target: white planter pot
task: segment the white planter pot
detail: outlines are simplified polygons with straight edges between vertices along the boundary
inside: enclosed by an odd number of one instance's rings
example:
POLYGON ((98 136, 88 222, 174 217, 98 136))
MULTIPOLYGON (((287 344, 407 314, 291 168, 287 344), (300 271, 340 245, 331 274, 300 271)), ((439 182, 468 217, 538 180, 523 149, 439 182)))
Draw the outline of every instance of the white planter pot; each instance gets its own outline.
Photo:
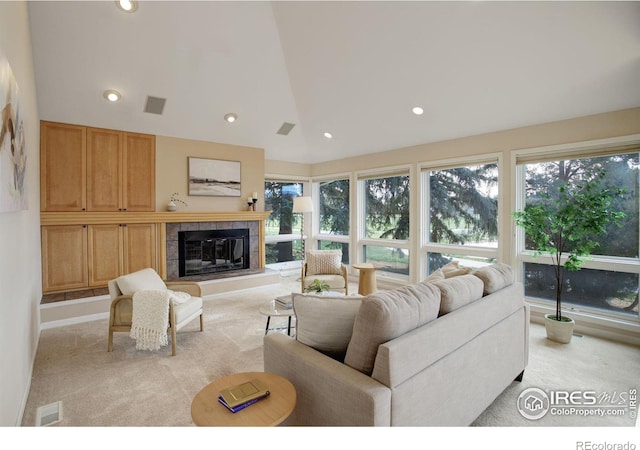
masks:
POLYGON ((167 205, 167 210, 170 211, 176 211, 177 209, 177 205, 172 201, 170 201, 167 205))
POLYGON ((566 344, 570 343, 574 328, 575 322, 573 319, 564 317, 570 321, 559 321, 549 318, 551 317, 555 317, 555 314, 545 314, 545 325, 547 336, 547 338, 553 341, 566 344))

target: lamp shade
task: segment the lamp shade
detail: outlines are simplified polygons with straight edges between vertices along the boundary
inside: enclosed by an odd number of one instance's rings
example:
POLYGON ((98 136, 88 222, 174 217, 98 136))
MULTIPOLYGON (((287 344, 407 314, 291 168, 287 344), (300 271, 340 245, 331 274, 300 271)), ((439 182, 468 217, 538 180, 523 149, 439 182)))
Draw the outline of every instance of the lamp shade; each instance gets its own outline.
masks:
POLYGON ((294 197, 293 202, 293 213, 305 213, 313 211, 313 206, 312 197, 294 197))

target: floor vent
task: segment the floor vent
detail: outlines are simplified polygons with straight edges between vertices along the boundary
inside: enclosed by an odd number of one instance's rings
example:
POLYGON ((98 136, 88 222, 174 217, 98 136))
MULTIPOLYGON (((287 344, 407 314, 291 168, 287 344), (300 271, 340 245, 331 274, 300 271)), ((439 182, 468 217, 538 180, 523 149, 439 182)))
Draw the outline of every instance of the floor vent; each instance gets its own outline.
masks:
POLYGON ((277 132, 277 134, 282 135, 288 135, 292 129, 295 125, 295 124, 284 122, 280 128, 277 132))
POLYGON ((37 409, 36 416, 36 426, 49 426, 58 423, 62 421, 62 402, 58 401, 47 405, 41 406, 37 409))
POLYGON ((166 98, 160 98, 151 96, 147 96, 145 105, 144 112, 156 114, 160 115, 163 113, 163 109, 165 105, 166 98))

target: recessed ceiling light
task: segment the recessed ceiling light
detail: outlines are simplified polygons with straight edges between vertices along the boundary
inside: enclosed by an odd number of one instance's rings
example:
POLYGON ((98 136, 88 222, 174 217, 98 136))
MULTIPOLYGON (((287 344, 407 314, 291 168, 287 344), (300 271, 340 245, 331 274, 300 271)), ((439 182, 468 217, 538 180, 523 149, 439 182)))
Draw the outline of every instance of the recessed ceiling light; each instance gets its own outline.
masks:
POLYGON ((237 115, 234 113, 228 113, 224 116, 224 120, 230 123, 232 123, 236 121, 237 119, 237 115))
POLYGON ((423 108, 418 106, 412 108, 412 112, 416 115, 422 115, 424 112, 423 108))
POLYGON ((325 138, 330 139, 334 138, 333 137, 333 135, 329 132, 324 132, 323 134, 325 138))
POLYGON ((116 102, 120 100, 121 99, 121 95, 118 91, 114 90, 108 90, 104 91, 103 96, 104 98, 111 102, 116 102))
POLYGON ((134 0, 116 0, 116 5, 123 11, 128 13, 132 13, 136 11, 138 7, 138 2, 134 0))

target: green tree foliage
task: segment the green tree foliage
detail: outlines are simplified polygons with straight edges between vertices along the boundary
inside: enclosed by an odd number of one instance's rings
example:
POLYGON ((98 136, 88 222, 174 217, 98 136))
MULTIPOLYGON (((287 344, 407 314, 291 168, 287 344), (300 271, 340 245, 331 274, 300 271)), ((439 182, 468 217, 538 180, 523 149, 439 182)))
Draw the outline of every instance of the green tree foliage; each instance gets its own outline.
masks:
POLYGON ((497 186, 497 164, 487 164, 482 166, 456 168, 434 171, 430 177, 430 241, 438 243, 464 244, 470 240, 478 242, 485 238, 495 238, 497 234, 497 198, 486 194, 486 190, 497 186), (464 228, 465 234, 455 230, 464 228))
MULTIPOLYGON (((266 223, 277 224, 279 228, 279 234, 291 234, 293 231, 293 197, 302 193, 302 185, 298 183, 271 181, 265 183, 265 210, 272 211, 266 223)), ((276 255, 271 254, 267 256, 267 260, 271 262, 284 261, 289 261, 293 260, 293 242, 278 242, 276 245, 276 255)))
POLYGON ((383 178, 370 179, 365 182, 366 207, 365 214, 367 237, 402 240, 409 239, 409 219, 410 215, 409 194, 409 175, 395 176, 383 178))
POLYGON ((618 224, 626 215, 615 208, 614 201, 622 197, 622 189, 609 186, 606 182, 606 171, 602 169, 592 172, 585 171, 581 165, 574 165, 572 169, 565 161, 557 164, 559 171, 556 179, 548 179, 549 172, 536 172, 535 195, 526 203, 525 210, 513 213, 517 225, 523 227, 529 247, 535 250, 537 255, 547 255, 551 257, 554 269, 556 296, 556 320, 562 320, 561 309, 562 292, 565 285, 565 270, 576 271, 580 269, 585 257, 590 255, 600 244, 598 238, 605 233, 607 225, 611 223, 618 224), (546 188, 542 188, 542 182, 548 183, 546 188))

